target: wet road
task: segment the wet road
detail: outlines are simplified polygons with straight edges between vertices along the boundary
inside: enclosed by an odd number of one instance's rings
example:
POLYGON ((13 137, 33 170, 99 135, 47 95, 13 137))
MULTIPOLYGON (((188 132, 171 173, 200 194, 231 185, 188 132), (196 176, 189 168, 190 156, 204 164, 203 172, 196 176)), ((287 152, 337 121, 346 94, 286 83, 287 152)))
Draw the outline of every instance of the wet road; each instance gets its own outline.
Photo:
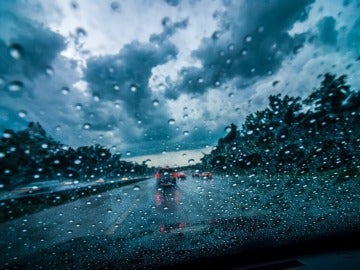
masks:
POLYGON ((127 236, 136 231, 146 231, 155 232, 159 234, 163 233, 180 231, 184 232, 193 230, 192 224, 205 221, 210 223, 219 218, 232 217, 239 214, 238 201, 239 189, 232 184, 230 179, 225 178, 203 179, 189 177, 185 180, 179 180, 176 187, 158 189, 155 179, 151 179, 126 186, 59 206, 47 209, 37 213, 8 222, 0 224, 0 229, 3 234, 0 241, 0 247, 2 251, 0 263, 13 262, 24 256, 28 255, 41 249, 82 237, 106 236, 113 237, 127 236))

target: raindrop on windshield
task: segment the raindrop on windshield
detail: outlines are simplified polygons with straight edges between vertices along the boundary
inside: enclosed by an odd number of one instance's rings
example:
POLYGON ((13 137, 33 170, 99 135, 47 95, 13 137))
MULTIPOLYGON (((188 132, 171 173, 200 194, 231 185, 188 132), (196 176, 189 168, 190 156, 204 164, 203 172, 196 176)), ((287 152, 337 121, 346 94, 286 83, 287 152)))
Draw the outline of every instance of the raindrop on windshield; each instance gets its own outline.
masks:
POLYGON ((54 74, 54 70, 51 66, 47 66, 45 69, 45 71, 46 75, 50 77, 54 74))
POLYGON ((11 46, 10 44, 8 51, 10 56, 15 59, 19 59, 21 58, 23 54, 23 50, 21 46, 18 44, 12 44, 11 46))
POLYGON ((141 188, 137 185, 136 184, 133 188, 134 191, 139 191, 140 189, 141 188))
POLYGON ((22 118, 25 118, 27 116, 27 112, 25 110, 21 110, 18 112, 18 116, 22 118))
POLYGON ((193 159, 189 159, 188 162, 189 165, 191 165, 195 164, 195 160, 193 159))
POLYGON ((111 8, 114 12, 118 12, 120 9, 120 5, 117 1, 113 1, 111 4, 111 8))
POLYGON ((137 86, 133 84, 130 86, 130 91, 132 92, 136 92, 137 90, 137 86))
POLYGON ((188 132, 187 130, 183 132, 184 137, 185 136, 189 135, 189 130, 188 132))
POLYGON ((77 159, 74 161, 74 165, 75 164, 77 165, 81 163, 81 160, 77 159))
POLYGON ((248 50, 244 49, 241 51, 241 55, 246 56, 248 52, 246 51, 248 50))
POLYGON ((77 38, 82 40, 83 39, 87 36, 87 32, 82 28, 80 27, 76 29, 76 32, 77 38))
POLYGON ((83 126, 83 129, 88 130, 92 127, 91 126, 89 123, 85 123, 83 126))
POLYGON ((245 36, 244 41, 246 43, 250 43, 252 41, 252 37, 250 35, 246 35, 248 36, 245 36))
POLYGON ((175 124, 175 120, 173 119, 169 119, 168 122, 168 124, 172 125, 175 124))
POLYGON ((120 86, 118 84, 114 84, 113 86, 113 90, 118 91, 120 90, 120 86))
POLYGON ((151 163, 152 162, 151 159, 146 159, 145 161, 145 165, 146 163, 147 165, 151 163))
POLYGON ((221 34, 219 31, 215 31, 214 33, 213 31, 212 38, 214 40, 218 40, 221 34))
POLYGON ((61 89, 61 93, 64 95, 68 95, 70 91, 68 87, 64 87, 62 88, 61 89))
POLYGON ((227 132, 230 132, 231 131, 231 127, 229 126, 225 128, 226 133, 227 132))
POLYGON ((158 106, 159 104, 159 100, 155 99, 152 101, 153 106, 158 106))
POLYGON ((78 103, 75 105, 76 110, 82 110, 82 104, 78 103))
POLYGON ((264 30, 264 26, 259 26, 257 30, 258 30, 259 33, 262 33, 264 30))
POLYGON ((24 86, 24 84, 20 81, 12 81, 12 83, 11 81, 7 87, 7 89, 11 92, 17 92, 21 90, 24 86))
POLYGON ((131 154, 130 150, 129 152, 128 150, 126 153, 127 156, 130 156, 131 154))

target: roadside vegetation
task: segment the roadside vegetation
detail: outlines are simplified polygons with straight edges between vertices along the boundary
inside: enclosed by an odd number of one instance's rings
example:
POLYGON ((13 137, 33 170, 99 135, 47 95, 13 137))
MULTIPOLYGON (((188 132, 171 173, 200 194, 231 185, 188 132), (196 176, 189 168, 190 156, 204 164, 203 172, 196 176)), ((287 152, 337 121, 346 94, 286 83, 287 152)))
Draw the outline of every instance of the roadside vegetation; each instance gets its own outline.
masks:
POLYGON ((217 146, 208 154, 202 158, 202 166, 218 173, 225 174, 232 176, 242 174, 262 173, 268 176, 274 176, 278 174, 309 175, 336 170, 336 182, 343 182, 359 176, 360 160, 360 92, 352 90, 350 86, 346 84, 346 75, 338 76, 326 73, 320 87, 303 100, 298 97, 283 96, 279 94, 270 96, 268 107, 247 116, 240 130, 236 125, 232 124, 227 128, 228 132, 226 136, 219 139, 217 146))

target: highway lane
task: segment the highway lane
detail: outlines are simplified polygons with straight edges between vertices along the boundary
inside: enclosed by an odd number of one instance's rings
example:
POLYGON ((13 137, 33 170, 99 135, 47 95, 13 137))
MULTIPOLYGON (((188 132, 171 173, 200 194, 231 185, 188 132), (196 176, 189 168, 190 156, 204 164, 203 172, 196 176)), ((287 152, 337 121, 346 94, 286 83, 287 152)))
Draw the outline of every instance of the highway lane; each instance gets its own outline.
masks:
POLYGON ((229 217, 235 209, 229 202, 234 194, 234 190, 224 177, 207 180, 189 177, 185 180, 179 180, 177 187, 159 189, 156 185, 156 180, 152 179, 116 189, 45 210, 31 215, 0 224, 0 229, 3 233, 0 242, 1 250, 5 251, 0 258, 2 264, 8 261, 15 261, 24 255, 28 255, 40 249, 71 240, 79 237, 104 235, 113 236, 126 235, 138 230, 148 230, 162 232, 177 229, 188 228, 193 223, 206 220, 210 221, 227 213, 229 217))
POLYGON ((46 209, 40 212, 0 224, 0 230, 4 233, 0 240, 0 248, 4 251, 1 256, 0 263, 15 262, 23 257, 49 247, 78 239, 82 237, 102 237, 119 238, 124 237, 128 238, 134 237, 133 245, 141 246, 140 239, 135 239, 138 232, 150 232, 155 237, 159 237, 161 245, 161 234, 190 232, 199 229, 199 224, 210 224, 221 218, 231 218, 242 215, 252 215, 251 211, 245 211, 239 203, 239 196, 245 192, 244 188, 240 186, 230 178, 214 176, 214 179, 203 179, 189 177, 185 180, 179 180, 176 188, 158 188, 155 179, 151 179, 115 189, 110 191, 84 198, 62 205, 46 209))

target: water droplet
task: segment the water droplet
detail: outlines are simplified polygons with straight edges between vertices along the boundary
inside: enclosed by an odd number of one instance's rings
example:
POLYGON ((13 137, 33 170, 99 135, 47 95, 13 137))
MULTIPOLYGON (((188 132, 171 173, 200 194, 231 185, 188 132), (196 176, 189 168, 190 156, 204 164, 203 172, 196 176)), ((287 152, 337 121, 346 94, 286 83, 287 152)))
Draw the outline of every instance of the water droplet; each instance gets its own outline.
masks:
POLYGON ((252 135, 253 134, 253 130, 249 130, 247 133, 247 135, 252 135))
POLYGON ((259 26, 257 30, 260 34, 261 33, 264 31, 264 26, 259 26))
POLYGON ((92 127, 91 126, 89 123, 85 123, 83 126, 83 129, 88 130, 92 127))
POLYGON ((188 162, 189 165, 191 165, 195 164, 195 160, 193 159, 189 159, 188 162))
POLYGON ((201 84, 205 81, 204 80, 201 76, 198 80, 198 83, 201 84))
POLYGON ((5 154, 1 152, 0 153, 0 158, 4 158, 5 156, 5 154))
POLYGON ((169 119, 168 122, 169 125, 174 125, 175 124, 175 120, 173 119, 169 119))
POLYGON ((152 101, 153 106, 158 106, 159 104, 159 100, 155 99, 152 101))
POLYGON ((229 97, 233 97, 234 95, 234 93, 232 92, 228 94, 229 97))
POLYGON ((230 132, 231 131, 231 127, 229 126, 228 125, 225 129, 226 132, 230 132))
POLYGON ((82 104, 78 103, 75 105, 76 110, 82 110, 82 104))
POLYGON ((95 102, 99 102, 100 101, 100 97, 97 95, 93 95, 93 99, 95 102))
POLYGON ((241 50, 241 54, 242 56, 246 56, 248 52, 246 51, 248 50, 245 49, 241 50))
POLYGON ((120 8, 120 4, 116 1, 113 1, 110 6, 111 6, 111 9, 115 12, 119 12, 120 8))
POLYGON ((11 44, 8 49, 9 54, 12 58, 17 59, 17 60, 21 58, 23 54, 23 49, 19 44, 13 43, 15 44, 11 44))
POLYGON ((127 156, 130 156, 131 154, 130 150, 129 152, 128 150, 126 153, 127 156))
POLYGON ((153 161, 150 159, 146 159, 145 161, 145 165, 146 163, 147 165, 151 163, 153 161))
POLYGON ((118 91, 120 90, 120 86, 118 84, 114 84, 113 86, 113 90, 118 91))
POLYGON ((137 185, 136 184, 133 188, 134 191, 139 191, 140 189, 141 188, 137 185))
POLYGON ((50 77, 54 74, 54 70, 51 66, 47 66, 45 69, 46 75, 50 77))
POLYGON ((27 112, 25 110, 21 110, 18 112, 18 116, 22 118, 25 118, 27 116, 27 112))
POLYGON ((184 114, 183 117, 184 119, 188 119, 188 114, 184 114))
POLYGON ((189 134, 189 130, 188 132, 187 130, 183 132, 183 134, 184 136, 188 136, 189 134))
POLYGON ((252 41, 252 37, 250 35, 246 35, 248 36, 245 36, 244 41, 246 43, 250 43, 252 41))
POLYGON ((75 164, 77 165, 81 163, 81 160, 77 159, 74 161, 74 165, 75 164))
POLYGON ((220 37, 221 33, 219 31, 215 31, 214 33, 213 31, 212 38, 214 40, 218 40, 220 37))
POLYGON ((78 27, 77 29, 76 27, 76 32, 77 38, 82 39, 83 39, 87 36, 87 32, 85 31, 86 30, 80 27, 78 27))
POLYGON ((133 84, 130 86, 130 91, 132 92, 136 92, 137 90, 137 86, 133 84))
POLYGON ((44 149, 47 149, 48 147, 48 145, 44 143, 45 144, 43 144, 40 146, 44 149))
POLYGON ((272 84, 273 88, 274 87, 280 82, 277 80, 275 80, 272 84))
POLYGON ((70 91, 68 87, 62 87, 61 90, 61 94, 66 95, 68 95, 70 91))
POLYGON ((108 213, 112 213, 112 209, 108 209, 107 212, 108 213))
POLYGON ((161 22, 162 26, 165 27, 169 26, 171 22, 171 21, 169 17, 164 17, 161 22))
POLYGON ((21 90, 23 90, 21 89, 25 86, 24 85, 21 81, 13 81, 9 83, 7 87, 7 89, 11 92, 17 92, 21 90))

